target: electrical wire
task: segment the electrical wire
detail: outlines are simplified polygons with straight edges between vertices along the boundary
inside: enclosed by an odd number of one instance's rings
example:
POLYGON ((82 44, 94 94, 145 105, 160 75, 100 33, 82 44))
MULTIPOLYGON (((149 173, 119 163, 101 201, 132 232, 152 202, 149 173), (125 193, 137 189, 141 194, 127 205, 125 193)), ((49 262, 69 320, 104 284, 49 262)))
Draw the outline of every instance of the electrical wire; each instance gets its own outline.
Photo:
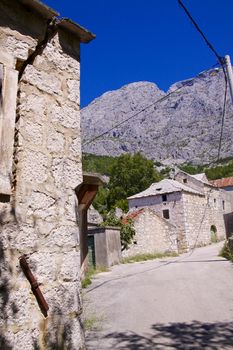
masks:
POLYGON ((219 63, 222 67, 224 75, 225 83, 224 99, 222 113, 222 118, 220 135, 219 142, 217 157, 217 162, 219 162, 220 158, 221 149, 222 143, 223 131, 225 118, 226 110, 227 89, 227 85, 228 81, 225 66, 225 59, 219 55, 217 51, 207 38, 206 36, 200 28, 197 23, 192 16, 181 0, 177 0, 179 4, 182 8, 196 29, 202 37, 207 45, 217 58, 219 62, 219 63))
POLYGON ((224 99, 222 115, 222 119, 221 128, 220 136, 218 149, 217 162, 218 163, 220 159, 221 148, 222 144, 223 133, 224 125, 226 110, 227 91, 228 82, 226 78, 225 79, 225 84, 224 99))
POLYGON ((214 53, 218 60, 221 65, 223 66, 223 57, 221 57, 213 46, 209 41, 194 19, 188 10, 182 2, 181 0, 177 0, 179 4, 183 9, 193 24, 204 40, 207 45, 213 53, 214 53))
MULTIPOLYGON (((217 161, 218 162, 220 158, 221 149, 223 133, 224 124, 226 109, 227 87, 227 76, 224 64, 224 60, 218 53, 202 31, 187 9, 184 5, 181 0, 177 0, 179 4, 183 9, 193 24, 204 40, 207 45, 215 55, 217 58, 219 63, 222 67, 224 75, 225 83, 224 102, 223 106, 222 119, 220 135, 218 150, 217 161)), ((181 86, 159 99, 130 116, 122 121, 114 125, 110 128, 89 140, 83 143, 83 146, 89 145, 90 143, 94 142, 110 132, 115 129, 132 119, 137 117, 141 113, 157 104, 166 100, 172 95, 179 91, 184 87, 191 84, 195 78, 185 81, 181 86)))
MULTIPOLYGON (((93 138, 94 139, 88 140, 89 141, 83 143, 83 146, 87 145, 93 142, 117 128, 131 119, 136 117, 143 112, 156 104, 166 100, 167 99, 172 95, 183 88, 184 86, 182 85, 173 91, 159 99, 149 105, 148 105, 134 114, 120 122, 116 124, 107 130, 93 138)), ((189 79, 189 83, 190 85, 190 81, 189 79)))
POLYGON ((110 128, 100 134, 89 140, 83 143, 83 146, 85 146, 93 142, 107 134, 113 130, 117 128, 123 124, 136 117, 143 112, 159 103, 160 103, 166 100, 171 96, 179 91, 185 87, 188 86, 192 85, 195 79, 199 78, 199 75, 195 77, 186 81, 182 82, 182 85, 178 87, 177 88, 166 95, 140 110, 134 114, 120 122, 116 124, 110 128))

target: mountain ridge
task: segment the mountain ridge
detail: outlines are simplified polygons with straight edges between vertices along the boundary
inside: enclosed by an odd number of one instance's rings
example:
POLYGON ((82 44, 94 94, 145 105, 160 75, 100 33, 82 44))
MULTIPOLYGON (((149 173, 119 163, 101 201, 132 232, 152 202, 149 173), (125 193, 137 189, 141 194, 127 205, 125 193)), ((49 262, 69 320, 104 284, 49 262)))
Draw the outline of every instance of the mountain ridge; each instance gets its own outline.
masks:
MULTIPOLYGON (((221 127, 224 90, 224 78, 222 69, 216 68, 201 73, 196 77, 172 84, 167 93, 171 93, 176 89, 182 87, 181 89, 170 96, 166 100, 147 109, 144 109, 162 97, 167 96, 165 92, 159 89, 155 83, 145 81, 130 83, 117 90, 109 91, 94 100, 87 106, 81 110, 83 152, 101 155, 117 156, 123 153, 130 153, 141 152, 148 158, 168 164, 192 163, 197 164, 207 163, 217 158, 221 127), (102 137, 88 144, 88 141, 137 113, 138 115, 102 137), (145 111, 140 112, 143 108, 145 111)), ((233 147, 230 138, 233 129, 232 106, 228 92, 227 99, 226 112, 221 153, 221 158, 225 158, 233 155, 233 147)))

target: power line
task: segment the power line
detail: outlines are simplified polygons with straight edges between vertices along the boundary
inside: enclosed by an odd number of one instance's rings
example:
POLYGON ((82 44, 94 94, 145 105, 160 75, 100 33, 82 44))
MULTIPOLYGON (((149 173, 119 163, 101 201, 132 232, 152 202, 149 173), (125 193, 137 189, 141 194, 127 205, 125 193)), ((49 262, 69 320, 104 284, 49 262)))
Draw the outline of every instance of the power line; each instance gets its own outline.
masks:
MULTIPOLYGON (((117 128, 131 119, 136 117, 143 112, 156 104, 161 102, 165 100, 173 94, 180 90, 180 89, 184 87, 185 86, 180 86, 180 87, 171 92, 165 96, 148 105, 134 114, 120 122, 116 124, 112 127, 109 129, 98 135, 92 139, 84 143, 83 146, 87 145, 93 142, 98 139, 107 134, 113 130, 117 128)), ((190 84, 190 79, 189 82, 190 84)))
POLYGON ((202 37, 207 45, 217 58, 219 62, 222 67, 224 75, 225 85, 224 98, 222 114, 222 119, 220 135, 218 150, 217 161, 218 162, 220 158, 221 147, 222 143, 223 132, 225 117, 226 108, 227 88, 227 83, 228 81, 226 72, 224 64, 225 64, 225 59, 219 55, 217 51, 207 38, 206 36, 200 28, 197 23, 192 16, 181 0, 177 0, 179 4, 182 8, 195 27, 196 29, 202 37))
POLYGON ((116 124, 107 130, 103 132, 95 137, 83 143, 83 146, 85 146, 93 142, 107 134, 113 130, 117 128, 123 124, 136 117, 143 112, 153 106, 168 99, 168 98, 182 89, 186 86, 188 86, 192 85, 195 79, 200 77, 199 76, 199 75, 195 77, 186 81, 182 82, 182 85, 177 88, 166 95, 140 110, 134 114, 120 122, 116 124))
MULTIPOLYGON (((178 0, 178 2, 190 19, 194 25, 195 27, 201 35, 208 46, 212 51, 218 59, 219 63, 222 67, 224 75, 225 80, 225 84, 224 103, 223 108, 221 128, 219 144, 218 151, 218 161, 220 154, 222 141, 223 131, 225 116, 226 105, 227 87, 227 77, 225 69, 223 62, 224 62, 223 58, 220 56, 213 46, 208 40, 195 21, 189 12, 184 5, 181 0, 178 0)), ((107 130, 103 132, 91 139, 83 143, 83 147, 97 140, 123 124, 136 117, 143 112, 153 106, 168 99, 169 97, 177 92, 187 85, 193 84, 192 83, 194 79, 195 78, 191 79, 190 79, 185 82, 179 87, 168 94, 166 95, 140 110, 134 114, 120 122, 116 124, 107 130)))
POLYGON ((227 92, 227 80, 225 77, 225 84, 224 99, 222 115, 222 118, 221 129, 219 143, 218 150, 217 163, 219 162, 220 158, 221 148, 222 144, 223 132, 225 117, 226 112, 226 108, 227 92))
POLYGON ((204 40, 207 45, 213 53, 214 53, 218 60, 221 65, 223 66, 223 57, 221 57, 213 46, 209 41, 194 19, 193 18, 188 10, 182 2, 181 0, 177 0, 179 4, 183 9, 193 24, 204 40))

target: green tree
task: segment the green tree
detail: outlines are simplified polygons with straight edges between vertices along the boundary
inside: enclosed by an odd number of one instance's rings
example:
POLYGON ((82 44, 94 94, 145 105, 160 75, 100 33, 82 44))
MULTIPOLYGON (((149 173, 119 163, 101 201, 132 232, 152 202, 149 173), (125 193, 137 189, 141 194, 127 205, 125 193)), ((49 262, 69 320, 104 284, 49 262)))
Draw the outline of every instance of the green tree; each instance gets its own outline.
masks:
POLYGON ((127 202, 127 197, 128 197, 144 190, 150 186, 154 182, 160 181, 161 177, 158 172, 154 169, 154 165, 152 160, 147 159, 139 153, 133 155, 127 154, 122 155, 116 159, 111 169, 110 175, 108 199, 108 203, 109 209, 119 206, 122 210, 127 211, 128 207, 127 202))

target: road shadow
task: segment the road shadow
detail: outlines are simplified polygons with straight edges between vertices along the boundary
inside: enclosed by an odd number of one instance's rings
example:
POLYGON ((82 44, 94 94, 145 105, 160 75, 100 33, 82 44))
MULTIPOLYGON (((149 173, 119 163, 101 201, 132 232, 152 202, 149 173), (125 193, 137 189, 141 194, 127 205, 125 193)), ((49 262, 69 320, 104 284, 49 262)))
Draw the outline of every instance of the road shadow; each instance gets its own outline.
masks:
MULTIPOLYGON (((103 344, 102 349, 118 349, 141 350, 162 350, 166 349, 173 350, 171 349, 182 350, 197 350, 204 349, 212 350, 233 349, 233 322, 204 323, 196 321, 188 323, 178 323, 160 324, 152 325, 150 332, 147 334, 141 335, 134 332, 116 332, 107 334, 102 338, 103 344), (105 348, 105 341, 110 346, 105 348)), ((89 342, 91 339, 92 335, 89 335, 89 342)))

